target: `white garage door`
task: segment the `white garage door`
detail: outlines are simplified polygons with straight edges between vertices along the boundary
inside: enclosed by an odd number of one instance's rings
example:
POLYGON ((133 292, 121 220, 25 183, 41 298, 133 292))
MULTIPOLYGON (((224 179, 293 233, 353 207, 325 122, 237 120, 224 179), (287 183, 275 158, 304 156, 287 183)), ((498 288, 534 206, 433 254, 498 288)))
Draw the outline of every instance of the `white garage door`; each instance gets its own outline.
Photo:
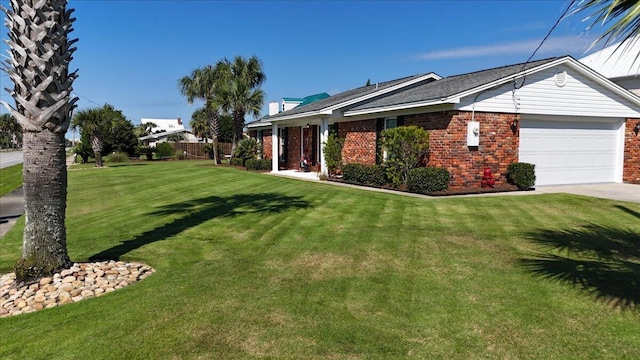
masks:
POLYGON ((522 120, 520 134, 519 161, 536 164, 536 185, 574 184, 583 183, 614 182, 616 177, 618 150, 618 135, 621 122, 558 121, 536 120, 522 120))

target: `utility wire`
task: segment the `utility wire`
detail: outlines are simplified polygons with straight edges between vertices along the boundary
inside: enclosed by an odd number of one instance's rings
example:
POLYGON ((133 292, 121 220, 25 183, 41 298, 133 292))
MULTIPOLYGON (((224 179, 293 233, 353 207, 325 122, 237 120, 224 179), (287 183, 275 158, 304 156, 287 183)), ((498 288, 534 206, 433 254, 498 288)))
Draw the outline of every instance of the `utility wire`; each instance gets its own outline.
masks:
MULTIPOLYGON (((569 11, 573 6, 576 0, 572 0, 568 7, 565 10, 545 36, 538 46, 529 57, 526 62, 522 66, 519 72, 520 73, 524 71, 526 66, 531 60, 544 43, 559 24, 565 17, 569 11)), ((520 89, 524 84, 527 76, 524 76, 522 82, 518 87, 517 80, 514 84, 514 89, 520 89)))

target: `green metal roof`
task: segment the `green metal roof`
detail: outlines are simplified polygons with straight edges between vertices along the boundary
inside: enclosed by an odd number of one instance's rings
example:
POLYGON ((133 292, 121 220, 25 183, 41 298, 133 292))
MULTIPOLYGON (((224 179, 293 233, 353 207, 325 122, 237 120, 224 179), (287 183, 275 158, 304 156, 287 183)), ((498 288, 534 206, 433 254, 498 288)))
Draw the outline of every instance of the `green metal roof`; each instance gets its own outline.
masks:
POLYGON ((303 106, 314 102, 320 100, 328 98, 330 96, 326 93, 317 93, 319 94, 310 95, 303 98, 301 104, 297 105, 299 106, 303 106))

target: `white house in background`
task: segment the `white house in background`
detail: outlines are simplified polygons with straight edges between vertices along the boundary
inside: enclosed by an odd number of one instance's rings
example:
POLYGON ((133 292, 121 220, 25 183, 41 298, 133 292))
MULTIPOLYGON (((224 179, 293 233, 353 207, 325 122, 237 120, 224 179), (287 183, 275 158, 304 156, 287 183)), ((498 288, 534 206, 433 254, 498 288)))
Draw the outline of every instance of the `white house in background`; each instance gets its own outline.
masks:
POLYGON ((298 106, 302 106, 316 101, 324 99, 330 96, 326 93, 318 93, 301 98, 289 97, 283 97, 279 103, 274 101, 269 103, 269 116, 285 111, 292 109, 298 106))
POLYGON ((192 134, 190 130, 184 128, 183 121, 179 118, 173 119, 143 118, 142 117, 141 124, 152 123, 156 125, 152 130, 152 134, 139 138, 140 141, 146 142, 151 146, 155 146, 157 143, 166 142, 168 137, 175 134, 182 134, 183 138, 183 142, 192 143, 198 143, 199 139, 192 134))
POLYGON ((635 37, 624 43, 617 43, 600 50, 580 59, 580 62, 601 74, 610 80, 636 94, 640 96, 640 57, 637 56, 640 54, 640 37, 635 37))

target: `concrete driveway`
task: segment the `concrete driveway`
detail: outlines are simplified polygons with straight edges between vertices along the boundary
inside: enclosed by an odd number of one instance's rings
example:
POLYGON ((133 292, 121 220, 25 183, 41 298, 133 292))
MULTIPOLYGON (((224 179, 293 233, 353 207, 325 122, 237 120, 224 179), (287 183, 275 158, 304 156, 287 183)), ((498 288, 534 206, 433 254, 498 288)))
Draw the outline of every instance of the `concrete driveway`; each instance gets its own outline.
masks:
POLYGON ((604 183, 602 184, 587 184, 569 185, 547 186, 537 186, 535 192, 538 193, 565 193, 588 196, 613 200, 640 203, 640 185, 612 183, 604 183))

